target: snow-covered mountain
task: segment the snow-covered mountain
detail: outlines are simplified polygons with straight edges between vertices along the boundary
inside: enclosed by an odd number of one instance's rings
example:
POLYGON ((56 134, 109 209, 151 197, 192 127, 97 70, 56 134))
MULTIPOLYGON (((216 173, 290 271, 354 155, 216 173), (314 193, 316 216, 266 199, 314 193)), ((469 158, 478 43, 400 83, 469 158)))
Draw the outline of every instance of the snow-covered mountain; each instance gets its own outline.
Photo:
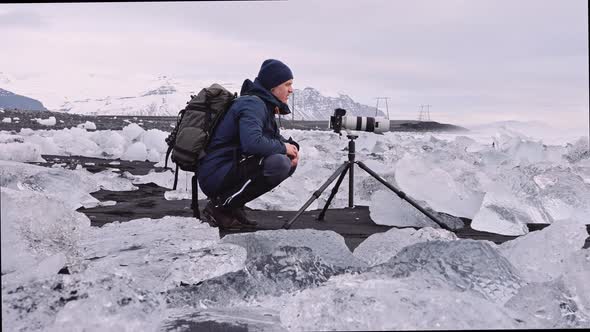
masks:
POLYGON ((364 116, 376 117, 374 116, 385 117, 384 113, 376 108, 361 104, 355 101, 347 95, 341 94, 337 97, 323 96, 318 90, 308 87, 302 90, 295 90, 290 100, 289 104, 293 112, 293 117, 298 120, 323 120, 328 119, 333 113, 335 108, 342 108, 347 110, 347 115, 364 116))
POLYGON ((22 109, 40 111, 46 110, 42 103, 37 100, 24 96, 22 96, 0 88, 0 108, 9 109, 22 109))
MULTIPOLYGON (((0 73, 0 85, 10 91, 41 100, 48 110, 88 115, 127 115, 150 116, 176 116, 181 109, 185 107, 191 95, 196 94, 202 89, 216 82, 233 92, 240 92, 241 82, 222 82, 214 80, 193 80, 174 78, 169 76, 145 77, 118 77, 114 75, 103 75, 91 74, 75 77, 61 77, 57 78, 37 77, 26 79, 16 79, 5 73, 0 73)), ((298 120, 327 120, 337 107, 346 109, 350 115, 363 116, 384 116, 383 111, 376 112, 376 108, 358 103, 348 96, 342 94, 337 97, 324 96, 316 89, 309 87, 302 90, 295 90, 294 97, 288 103, 294 111, 293 117, 298 120)))
MULTIPOLYGON (((138 82, 134 82, 135 89, 118 89, 119 93, 115 90, 103 96, 92 98, 67 99, 54 110, 61 111, 70 113, 92 115, 126 115, 149 116, 176 116, 181 109, 184 108, 191 95, 197 94, 202 88, 207 86, 211 83, 203 81, 187 81, 175 79, 165 76, 160 76, 156 78, 144 81, 143 87, 138 82)), ((229 90, 235 90, 235 84, 229 83, 222 83, 229 90)))
POLYGON ((182 93, 172 85, 167 83, 155 88, 149 88, 135 95, 115 96, 110 95, 100 98, 89 98, 74 100, 66 100, 57 110, 71 113, 95 115, 128 115, 151 116, 175 116, 185 105, 189 98, 190 93, 194 94, 195 90, 188 93, 182 93))

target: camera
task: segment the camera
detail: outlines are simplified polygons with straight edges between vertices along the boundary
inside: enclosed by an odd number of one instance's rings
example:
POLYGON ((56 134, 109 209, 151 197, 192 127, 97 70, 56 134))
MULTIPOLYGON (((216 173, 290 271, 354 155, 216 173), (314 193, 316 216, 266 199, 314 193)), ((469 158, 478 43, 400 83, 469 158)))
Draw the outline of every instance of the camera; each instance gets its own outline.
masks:
POLYGON ((381 134, 389 130, 389 120, 384 118, 365 117, 345 116, 346 110, 340 108, 336 108, 334 114, 330 118, 329 128, 334 130, 334 132, 339 133, 343 129, 351 130, 372 132, 381 134))

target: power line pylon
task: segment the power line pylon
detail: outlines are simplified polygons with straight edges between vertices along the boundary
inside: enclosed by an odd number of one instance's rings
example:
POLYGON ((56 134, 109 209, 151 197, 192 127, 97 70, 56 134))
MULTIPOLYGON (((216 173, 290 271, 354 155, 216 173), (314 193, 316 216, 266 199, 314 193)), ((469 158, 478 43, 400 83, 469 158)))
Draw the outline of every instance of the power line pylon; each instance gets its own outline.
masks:
POLYGON ((305 109, 305 98, 300 98, 301 106, 302 110, 296 109, 295 104, 296 90, 294 90, 290 97, 292 106, 291 108, 292 120, 293 122, 295 119, 295 115, 296 111, 298 112, 301 117, 301 120, 304 121, 305 119, 304 115, 305 109))
POLYGON ((387 119, 390 120, 390 118, 388 108, 388 102, 389 97, 376 97, 377 101, 376 107, 376 111, 375 116, 377 116, 377 113, 379 109, 378 107, 380 98, 385 100, 386 109, 387 113, 387 119))
POLYGON ((430 121, 430 115, 429 108, 433 105, 426 104, 428 105, 418 105, 420 106, 420 110, 418 118, 418 121, 430 121), (424 112, 424 107, 428 108, 426 112, 424 112))
POLYGON ((294 119, 295 111, 295 92, 294 90, 291 96, 292 105, 291 109, 292 117, 292 121, 296 120, 294 119))

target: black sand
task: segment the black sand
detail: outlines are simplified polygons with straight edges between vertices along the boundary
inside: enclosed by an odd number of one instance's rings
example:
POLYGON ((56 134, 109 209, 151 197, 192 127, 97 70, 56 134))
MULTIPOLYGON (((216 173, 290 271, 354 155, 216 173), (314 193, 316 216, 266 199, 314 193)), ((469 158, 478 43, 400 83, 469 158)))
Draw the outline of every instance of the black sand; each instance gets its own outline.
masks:
MULTIPOLYGON (((133 191, 115 191, 101 190, 91 194, 100 201, 117 201, 116 205, 91 208, 81 208, 77 210, 87 215, 91 221, 91 225, 99 227, 107 223, 115 221, 123 222, 140 218, 161 218, 165 216, 179 216, 192 217, 191 200, 165 200, 164 193, 169 189, 161 187, 153 183, 135 185, 140 189, 133 191)), ((353 208, 329 209, 325 216, 324 221, 318 221, 317 217, 322 210, 304 211, 292 225, 290 229, 304 229, 309 228, 321 230, 332 230, 342 235, 350 249, 354 250, 363 240, 373 234, 387 231, 393 227, 378 225, 371 220, 368 207, 364 206, 357 206, 353 208)), ((73 169, 79 164, 92 172, 97 172, 110 168, 116 168, 137 175, 145 175, 153 168, 156 172, 164 170, 160 167, 154 167, 154 162, 129 161, 83 157, 79 156, 58 156, 42 155, 47 163, 32 163, 49 167, 56 163, 63 163, 65 167, 73 169), (118 161, 120 165, 110 165, 114 161, 118 161)), ((275 211, 247 210, 248 216, 259 223, 258 230, 281 229, 284 223, 292 218, 298 211, 275 211)), ((471 228, 469 219, 461 218, 466 226, 455 231, 457 237, 491 241, 498 244, 516 238, 516 236, 507 236, 491 233, 478 231, 471 228)), ((549 224, 528 224, 529 230, 534 231, 542 229, 549 224)), ((206 203, 205 197, 200 197, 199 206, 202 211, 206 203)), ((590 247, 590 236, 586 240, 584 248, 590 247)), ((221 236, 236 232, 222 231, 221 236)), ((590 235, 590 224, 587 225, 587 230, 590 235)))

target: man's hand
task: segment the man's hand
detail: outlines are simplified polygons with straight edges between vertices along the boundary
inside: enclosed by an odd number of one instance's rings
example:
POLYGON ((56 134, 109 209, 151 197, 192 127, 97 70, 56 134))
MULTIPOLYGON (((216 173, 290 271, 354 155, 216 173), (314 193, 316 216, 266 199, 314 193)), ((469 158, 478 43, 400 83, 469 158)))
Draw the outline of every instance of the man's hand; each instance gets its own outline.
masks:
POLYGON ((298 151, 295 145, 293 145, 289 143, 285 143, 286 151, 287 156, 292 160, 298 157, 298 151))
POLYGON ((287 156, 291 159, 291 167, 296 167, 299 159, 298 150, 296 146, 292 144, 288 143, 285 143, 286 148, 287 152, 286 151, 287 156))
POLYGON ((291 167, 296 167, 298 163, 299 157, 299 155, 296 155, 298 156, 292 159, 291 160, 291 167))

